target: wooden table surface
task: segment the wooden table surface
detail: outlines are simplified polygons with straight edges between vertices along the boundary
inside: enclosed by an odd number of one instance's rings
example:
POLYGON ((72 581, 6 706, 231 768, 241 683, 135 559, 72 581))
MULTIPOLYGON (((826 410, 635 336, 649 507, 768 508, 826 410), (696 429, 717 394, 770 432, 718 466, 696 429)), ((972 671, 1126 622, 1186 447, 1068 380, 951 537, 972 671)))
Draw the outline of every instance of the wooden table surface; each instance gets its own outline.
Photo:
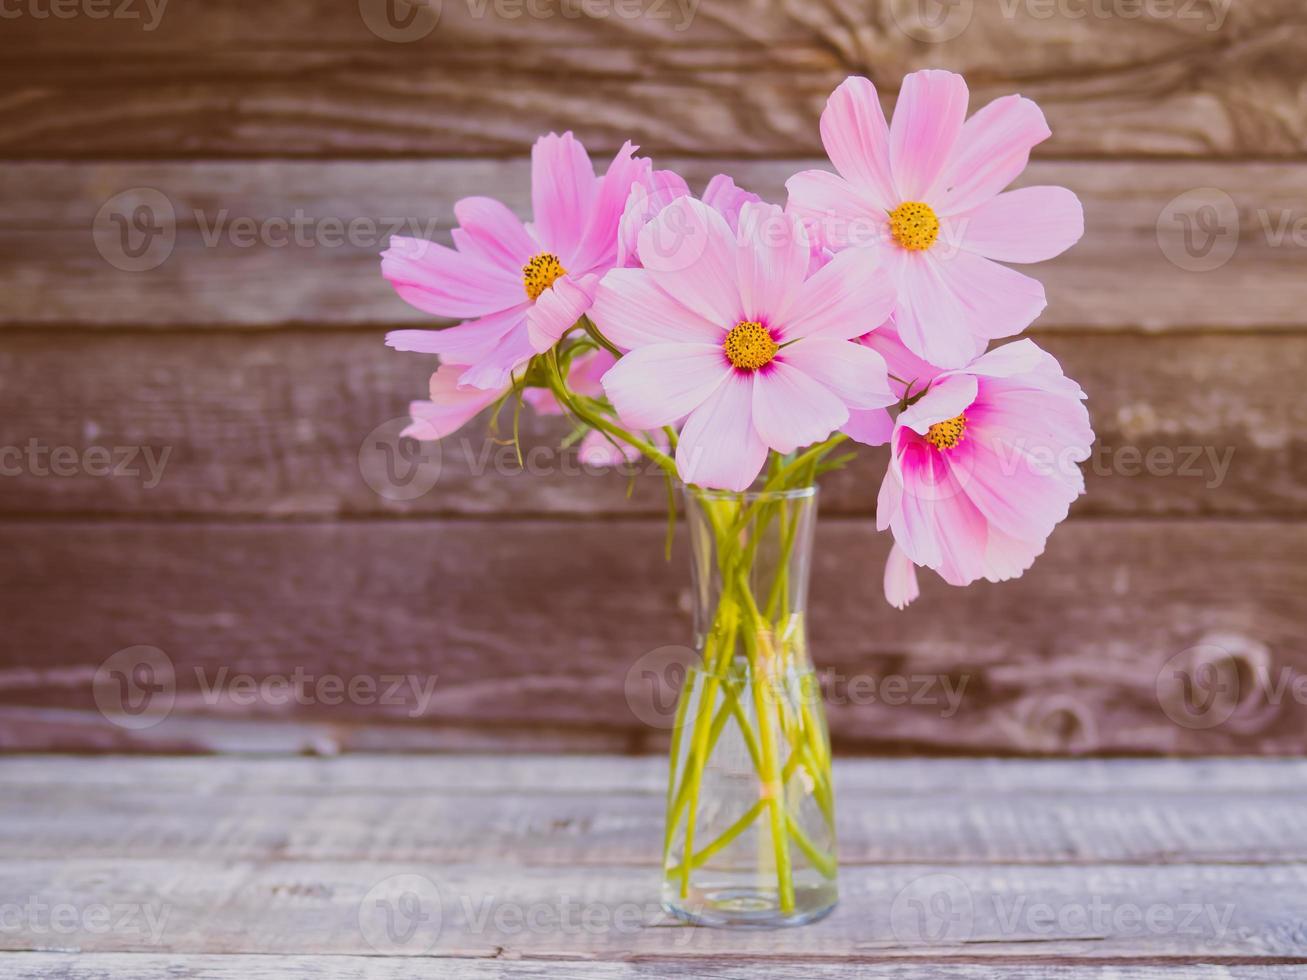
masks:
POLYGON ((837 762, 842 900, 830 918, 809 927, 769 932, 708 931, 671 922, 658 906, 658 859, 666 762, 653 756, 392 756, 155 758, 10 756, 0 764, 0 977, 369 977, 865 977, 1307 977, 1307 762, 1292 760, 1152 761, 858 760, 837 762))

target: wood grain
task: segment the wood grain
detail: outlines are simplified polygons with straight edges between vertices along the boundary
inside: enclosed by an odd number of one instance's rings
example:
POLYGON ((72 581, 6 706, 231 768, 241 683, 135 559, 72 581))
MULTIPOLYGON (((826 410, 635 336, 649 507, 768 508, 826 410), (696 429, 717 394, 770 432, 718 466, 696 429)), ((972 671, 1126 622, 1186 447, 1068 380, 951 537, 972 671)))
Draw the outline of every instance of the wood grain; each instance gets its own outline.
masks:
MULTIPOLYGON (((474 193, 498 196, 521 214, 529 210, 527 163, 516 161, 18 163, 4 167, 0 179, 0 325, 147 327, 391 326, 432 321, 397 298, 379 274, 378 256, 392 233, 444 240, 455 200, 474 193), (145 248, 139 263, 123 252, 123 223, 159 232, 126 231, 127 249, 145 248)), ((1307 246, 1302 226, 1307 207, 1298 166, 1289 163, 1113 162, 1034 163, 1022 178, 1024 184, 1061 184, 1077 191, 1086 206, 1086 236, 1075 248, 1055 260, 1026 268, 1046 286, 1050 305, 1037 324, 1042 329, 1300 329, 1307 325, 1307 285, 1300 273, 1307 246), (1215 215, 1186 246, 1184 215, 1210 204, 1215 215), (1232 247, 1225 264, 1210 268, 1232 247)), ((696 188, 722 170, 772 200, 784 201, 784 179, 801 169, 830 166, 820 159, 769 161, 667 159, 652 145, 657 163, 681 168, 696 188)))
MULTIPOLYGON (((658 522, 501 520, 261 524, 25 522, 0 527, 0 544, 11 557, 0 579, 9 627, 3 642, 5 704, 93 711, 95 672, 112 653, 138 644, 160 648, 174 664, 176 704, 148 737, 192 750, 205 748, 190 718, 308 719, 331 724, 327 751, 349 746, 352 725, 384 719, 399 730, 435 726, 602 730, 627 736, 631 749, 660 746, 671 715, 657 710, 645 670, 665 679, 662 649, 689 637, 683 557, 663 563, 658 522), (376 689, 338 705, 317 694, 304 706, 250 693, 249 684, 291 676, 298 666, 315 692, 321 678, 368 678, 376 689), (382 702, 380 686, 396 676, 416 685, 382 702)), ((1017 582, 955 590, 927 577, 922 599, 902 615, 883 604, 877 583, 888 542, 865 521, 831 520, 818 535, 811 619, 815 661, 825 669, 835 739, 849 749, 1020 752, 1302 752, 1301 641, 1304 529, 1300 524, 1252 521, 1074 520, 1059 530, 1033 571, 1017 582), (1212 673, 1225 693, 1196 716, 1183 702, 1184 680, 1212 673)), ((22 745, 21 720, 6 741, 22 745)))
MULTIPOLYGON (((232 955, 121 953, 100 954, 12 953, 0 960, 17 980, 102 980, 107 976, 120 980, 152 980, 163 975, 180 980, 295 980, 339 975, 377 980, 405 980, 413 976, 413 964, 401 958, 297 955, 271 958, 252 955, 232 955)), ((1097 980, 1105 976, 1103 966, 1041 963, 967 964, 896 962, 882 974, 867 964, 793 963, 773 959, 765 963, 766 975, 777 980, 838 980, 887 976, 912 980, 992 980, 1097 980)), ((516 961, 496 959, 458 961, 457 976, 469 980, 546 980, 562 976, 576 980, 648 980, 653 977, 703 977, 705 963, 665 959, 658 962, 516 961)), ((1233 965, 1188 964, 1115 966, 1111 975, 1122 980, 1292 980, 1307 976, 1307 966, 1281 965, 1233 965)), ((765 965, 757 961, 737 962, 713 961, 709 968, 717 980, 754 980, 765 965)))
POLYGON ((0 843, 0 889, 6 898, 0 962, 6 976, 104 977, 359 976, 387 980, 419 970, 442 976, 622 978, 676 976, 889 976, 1053 978, 1281 977, 1307 965, 1299 922, 1305 913, 1303 826, 1288 811, 1301 803, 1301 761, 1167 761, 836 760, 843 817, 871 808, 866 817, 842 822, 841 902, 831 916, 807 928, 757 932, 697 929, 671 922, 658 905, 657 838, 646 831, 661 809, 661 760, 509 756, 435 757, 108 759, 0 758, 0 788, 18 805, 0 843), (381 901, 411 892, 396 930, 383 929, 381 901), (1263 808, 1262 818, 1239 820, 1238 806, 1263 808), (1233 863, 1210 863, 1224 844, 1233 863), (23 833, 35 842, 29 853, 18 847, 23 833), (484 832, 480 848, 461 847, 484 832))
MULTIPOLYGON (((0 859, 84 859, 111 852, 122 861, 171 857, 255 861, 411 861, 439 867, 454 863, 565 867, 615 865, 657 867, 662 842, 665 759, 546 756, 482 756, 475 774, 465 757, 352 756, 313 763, 278 757, 222 769, 203 758, 184 764, 146 758, 113 761, 116 779, 88 772, 85 760, 42 759, 0 763, 0 782, 9 801, 0 834, 0 859), (284 829, 269 833, 271 815, 284 829)), ((1149 761, 1080 767, 1075 763, 978 760, 840 760, 837 767, 842 865, 1041 865, 1271 864, 1307 861, 1299 792, 1303 763, 1289 760, 1262 763, 1257 774, 1226 774, 1228 766, 1149 761)))
POLYGON ((1296 925, 1307 912, 1307 872, 1301 864, 1245 866, 989 866, 912 865, 843 868, 840 904, 828 918, 809 928, 751 932, 680 927, 659 906, 657 869, 614 866, 568 869, 456 864, 437 868, 422 860, 254 862, 219 859, 138 859, 128 862, 108 858, 63 860, 9 859, 0 868, 0 884, 8 895, 33 896, 46 907, 101 905, 134 911, 120 929, 101 929, 75 915, 60 932, 24 930, 0 934, 0 949, 111 952, 356 955, 395 950, 361 921, 391 889, 426 880, 429 931, 417 933, 397 951, 451 957, 642 959, 657 957, 780 957, 832 962, 920 959, 1057 959, 1209 962, 1304 961, 1307 948, 1296 925), (905 894, 943 895, 958 918, 933 935, 893 903, 905 894), (1143 915, 1164 909, 1167 923, 1145 926, 1143 915))
MULTIPOLYGON (((570 424, 524 412, 522 465, 511 445, 510 411, 495 436, 484 419, 436 446, 398 440, 410 397, 421 397, 434 359, 385 349, 379 333, 306 333, 78 334, 73 338, 32 329, 7 335, 0 356, 0 443, 3 447, 0 513, 256 517, 491 514, 660 515, 666 507, 660 472, 649 466, 613 472, 584 467, 573 449, 559 449, 570 424)), ((1307 363, 1307 336, 1233 335, 1037 335, 1086 390, 1098 439, 1076 515, 1301 515, 1307 511, 1307 401, 1298 382, 1301 363, 1307 363)), ((883 450, 864 449, 852 469, 825 479, 823 509, 830 514, 870 514, 887 458, 883 450)))
POLYGON ((972 81, 973 106, 1014 90, 1039 100, 1055 132, 1046 152, 1067 156, 1302 156, 1307 130, 1296 77, 1304 51, 1301 10, 1293 0, 1264 0, 1255 4, 1078 5, 969 3, 947 9, 940 29, 922 28, 930 10, 901 2, 854 3, 844 0, 751 6, 745 16, 731 0, 581 4, 446 0, 437 25, 414 43, 391 43, 369 30, 361 10, 377 15, 381 4, 223 2, 169 7, 151 30, 145 18, 9 19, 5 26, 14 48, 0 75, 8 96, 0 110, 0 152, 11 158, 80 157, 460 155, 520 153, 537 133, 572 128, 600 148, 613 149, 628 137, 658 152, 799 156, 819 151, 816 118, 829 91, 848 74, 870 74, 891 98, 904 72, 929 66, 962 70, 972 81))

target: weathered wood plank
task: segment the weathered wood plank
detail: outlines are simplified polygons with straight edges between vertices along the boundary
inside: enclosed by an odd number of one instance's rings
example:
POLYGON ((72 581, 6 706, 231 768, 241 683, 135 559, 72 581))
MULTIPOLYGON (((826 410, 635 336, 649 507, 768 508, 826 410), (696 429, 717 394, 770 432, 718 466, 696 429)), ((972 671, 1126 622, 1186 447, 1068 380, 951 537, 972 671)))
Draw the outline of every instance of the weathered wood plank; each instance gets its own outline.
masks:
MULTIPOLYGON (((500 522, 422 521, 276 525, 30 522, 0 526, 0 545, 10 557, 0 575, 7 629, 0 648, 4 662, 31 664, 29 650, 43 650, 41 663, 3 674, 5 704, 92 709, 95 673, 115 651, 147 644, 170 658, 177 691, 171 712, 150 735, 187 742, 189 717, 299 718, 333 723, 346 739, 350 725, 382 718, 402 726, 561 726, 628 734, 633 745, 665 734, 671 711, 657 711, 645 671, 666 666, 659 651, 690 636, 683 558, 663 563, 660 522, 500 522), (366 686, 342 704, 338 685, 357 677, 366 686), (273 694, 253 689, 270 677, 273 694)), ((921 601, 901 615, 883 604, 877 583, 889 540, 865 521, 830 520, 818 534, 811 618, 815 661, 824 668, 836 740, 865 748, 1019 752, 1301 752, 1303 744, 1302 643, 1304 525, 1272 522, 1073 521, 1058 531, 1035 569, 1017 582, 955 590, 927 577, 921 601), (1209 700, 1184 702, 1186 680, 1212 691, 1209 700)), ((6 737, 12 748, 23 745, 21 726, 6 737)))
MULTIPOLYGON (((6 814, 0 829, 0 859, 213 859, 255 861, 356 861, 424 863, 434 868, 454 863, 565 867, 617 865, 659 867, 665 787, 587 792, 562 787, 472 792, 436 785, 425 775, 422 789, 339 791, 329 768, 319 774, 322 785, 291 792, 276 786, 243 784, 234 774, 220 787, 90 786, 68 779, 93 764, 57 765, 67 781, 59 784, 6 784, 6 814)), ((961 866, 1007 864, 1281 864, 1307 862, 1301 791, 1231 792, 1222 781, 1181 792, 1156 793, 1147 788, 1021 792, 949 788, 941 779, 966 764, 943 760, 929 771, 934 791, 905 793, 893 781, 894 770, 838 765, 840 860, 844 866, 930 863, 961 866)), ((408 759, 407 768, 442 770, 438 761, 408 759)), ((538 760, 536 770, 554 769, 557 759, 538 760)), ((1292 763, 1280 772, 1287 779, 1296 773, 1292 763)), ((481 765, 494 768, 499 759, 487 757, 481 765)))
MULTIPOLYGON (((431 320, 398 300, 379 274, 378 256, 392 232, 442 240, 456 199, 471 194, 493 194, 523 213, 528 207, 528 165, 518 161, 21 163, 7 165, 0 175, 0 323, 129 327, 300 325, 310 327, 413 324, 431 320)), ((1301 275, 1307 202, 1297 165, 1265 163, 1155 162, 1034 163, 1022 182, 1064 184, 1083 196, 1087 215, 1087 236, 1068 254, 1029 269, 1046 284, 1050 303, 1040 328, 1173 329, 1301 328, 1307 324, 1307 286, 1301 275), (1215 222, 1205 216, 1187 241, 1184 214, 1193 217, 1204 203, 1214 207, 1215 222)), ((723 169, 735 174, 742 185, 783 202, 783 180, 800 169, 829 165, 819 160, 768 161, 663 159, 652 145, 658 163, 683 168, 696 187, 723 169)))
POLYGON ((1303 155, 1307 130, 1296 80, 1304 50, 1299 7, 1291 0, 1238 4, 1077 5, 964 3, 938 11, 898 2, 853 3, 845 0, 754 6, 744 18, 731 0, 582 4, 446 1, 438 20, 419 14, 409 29, 386 27, 383 3, 301 5, 227 1, 164 9, 157 19, 136 3, 137 18, 6 19, 13 49, 0 74, 8 97, 0 110, 0 151, 11 158, 84 156, 457 154, 518 152, 537 132, 575 128, 598 145, 612 148, 628 137, 666 152, 797 156, 818 150, 816 117, 827 94, 848 73, 870 73, 891 95, 904 71, 943 66, 970 74, 976 104, 1016 89, 1042 102, 1055 132, 1047 151, 1065 155, 1303 155), (943 17, 937 29, 922 25, 935 14, 943 17))
MULTIPOLYGON (((434 359, 388 350, 377 333, 316 335, 306 333, 80 334, 75 338, 35 330, 9 333, 0 352, 0 442, 3 447, 0 513, 276 516, 483 514, 663 514, 666 490, 657 468, 605 472, 582 466, 575 448, 559 449, 569 424, 523 414, 523 469, 509 443, 511 410, 505 413, 498 438, 481 421, 434 447, 398 440, 409 398, 421 397, 434 359)), ((1077 515, 1298 515, 1307 512, 1307 396, 1299 383, 1307 335, 1040 335, 1036 336, 1086 389, 1098 439, 1077 515)), ((849 471, 825 478, 823 505, 826 513, 870 514, 888 455, 866 448, 849 471)))
MULTIPOLYGON (((390 753, 344 755, 332 758, 139 756, 114 758, 0 754, 0 786, 17 794, 30 787, 82 786, 206 795, 279 792, 288 796, 348 796, 379 794, 401 798, 441 791, 470 795, 521 794, 568 792, 592 797, 665 793, 666 756, 471 754, 408 755, 390 753)), ((1134 795, 1147 791, 1157 801, 1176 796, 1298 795, 1307 783, 1307 759, 1154 759, 838 758, 834 761, 841 798, 868 795, 929 797, 964 793, 985 798, 1009 795, 1093 798, 1116 792, 1134 795)))
MULTIPOLYGON (((879 980, 892 977, 896 980, 1108 980, 1288 980, 1307 977, 1307 966, 1282 965, 1136 964, 1106 966, 1036 963, 953 964, 900 962, 880 967, 873 964, 791 963, 782 959, 749 962, 664 959, 651 962, 517 961, 496 959, 447 961, 440 966, 463 980, 554 980, 647 980, 652 977, 703 977, 710 974, 716 980, 755 980, 762 969, 775 980, 879 980)), ((295 955, 278 956, 123 953, 94 954, 0 953, 0 962, 15 980, 153 980, 163 975, 176 980, 294 980, 345 975, 358 980, 407 980, 414 975, 414 962, 401 958, 295 955)))
POLYGON ((755 933, 676 926, 659 907, 657 871, 622 867, 569 869, 455 865, 435 867, 426 862, 258 862, 169 858, 162 860, 7 860, 0 868, 4 894, 31 897, 17 928, 0 934, 0 948, 16 951, 315 954, 434 954, 438 956, 620 960, 660 957, 781 957, 830 962, 911 958, 982 960, 1061 958, 1097 961, 1193 962, 1307 960, 1307 947, 1298 924, 1307 913, 1307 869, 1303 865, 1130 867, 994 866, 980 868, 928 865, 846 868, 841 876, 841 903, 828 918, 808 928, 755 933), (393 902, 407 892, 409 929, 384 930, 384 902, 393 902), (124 914, 111 929, 86 913, 103 905, 124 914), (48 910, 66 906, 78 910, 55 929, 48 910))

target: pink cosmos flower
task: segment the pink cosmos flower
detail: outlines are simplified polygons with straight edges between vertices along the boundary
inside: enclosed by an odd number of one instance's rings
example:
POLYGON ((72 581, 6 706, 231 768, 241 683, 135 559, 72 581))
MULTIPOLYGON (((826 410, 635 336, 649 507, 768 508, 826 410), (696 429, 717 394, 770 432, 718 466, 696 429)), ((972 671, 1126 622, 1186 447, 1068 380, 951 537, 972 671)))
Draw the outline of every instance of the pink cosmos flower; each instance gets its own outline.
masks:
POLYGON ((1034 102, 1015 95, 995 100, 965 121, 969 91, 961 75, 929 69, 905 77, 891 125, 887 125, 874 85, 863 77, 850 77, 832 93, 819 123, 823 144, 838 173, 803 171, 788 180, 789 208, 807 221, 814 233, 828 248, 867 247, 889 271, 899 293, 898 329, 909 350, 947 369, 963 366, 986 349, 986 340, 1014 335, 1032 323, 1046 305, 1042 284, 999 263, 1030 263, 1052 258, 1074 244, 1083 234, 1083 212, 1077 197, 1066 188, 1041 186, 1000 193, 1026 166, 1031 148, 1051 135, 1041 112, 1034 102))
POLYGON ((1078 462, 1087 459, 1094 438, 1080 387, 1063 373, 1056 359, 1026 339, 991 350, 963 369, 940 373, 925 394, 896 417, 890 442, 892 457, 876 506, 878 529, 891 528, 896 544, 886 571, 886 598, 900 606, 915 596, 916 587, 912 564, 933 568, 952 585, 965 585, 981 577, 994 582, 1020 576, 1040 554, 1052 529, 1066 517, 1070 504, 1085 488, 1078 462))
POLYGON ((885 275, 862 253, 851 249, 809 276, 811 246, 800 222, 775 206, 752 202, 742 204, 737 234, 719 213, 703 202, 681 196, 640 229, 637 254, 643 268, 614 270, 600 283, 591 316, 614 343, 630 350, 601 380, 609 398, 626 425, 650 431, 686 416, 675 456, 681 478, 687 483, 739 491, 748 488, 761 470, 769 448, 784 453, 823 439, 847 421, 849 407, 872 408, 894 403, 880 355, 853 340, 886 318, 893 305, 893 291, 885 275))
POLYGON ((525 225, 501 202, 485 197, 464 198, 454 208, 460 226, 452 232, 455 248, 417 239, 394 237, 383 257, 382 272, 403 299, 424 312, 466 320, 460 325, 441 330, 397 330, 387 336, 388 345, 397 349, 442 355, 446 362, 466 365, 459 382, 482 389, 502 389, 533 354, 547 350, 588 310, 598 278, 617 263, 617 228, 632 186, 649 174, 649 161, 636 157, 631 143, 624 144, 602 178, 596 176, 584 147, 569 133, 541 137, 532 150, 532 205, 535 222, 525 225))

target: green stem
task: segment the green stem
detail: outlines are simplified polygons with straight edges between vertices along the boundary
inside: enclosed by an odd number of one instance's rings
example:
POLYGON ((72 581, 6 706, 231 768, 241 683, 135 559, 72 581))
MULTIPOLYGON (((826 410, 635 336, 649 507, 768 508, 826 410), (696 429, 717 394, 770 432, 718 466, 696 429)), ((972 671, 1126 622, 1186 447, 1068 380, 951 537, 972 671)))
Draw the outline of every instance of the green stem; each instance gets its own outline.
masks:
POLYGON ((615 424, 599 413, 591 411, 582 404, 586 400, 573 395, 567 388, 558 365, 556 348, 542 356, 546 364, 546 375, 549 386, 559 403, 579 419, 592 427, 613 437, 624 441, 658 465, 671 479, 678 479, 675 461, 650 443, 615 424))
POLYGON ((780 782, 774 731, 770 714, 767 709, 764 679, 770 676, 770 665, 764 665, 758 646, 759 637, 745 632, 745 641, 755 679, 753 686, 755 712, 758 722, 762 766, 759 771, 767 804, 777 877, 780 909, 783 915, 793 913, 795 902, 794 886, 785 818, 784 785, 780 782))

